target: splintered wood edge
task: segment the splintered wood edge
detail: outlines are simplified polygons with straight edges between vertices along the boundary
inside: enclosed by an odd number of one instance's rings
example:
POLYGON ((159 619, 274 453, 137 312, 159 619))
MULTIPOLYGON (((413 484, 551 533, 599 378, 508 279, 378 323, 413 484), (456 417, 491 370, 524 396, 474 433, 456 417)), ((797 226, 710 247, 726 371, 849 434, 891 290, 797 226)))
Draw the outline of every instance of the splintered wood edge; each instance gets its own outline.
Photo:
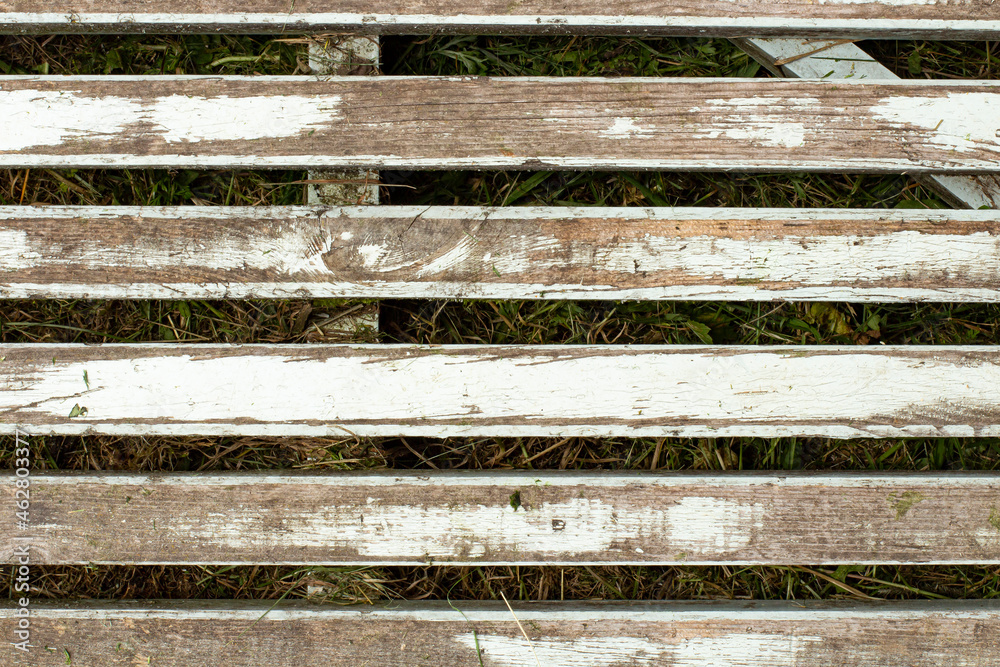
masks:
POLYGON ((0 296, 12 298, 403 298, 848 300, 853 301, 1000 301, 1000 214, 993 211, 929 211, 842 209, 470 207, 14 207, 0 207, 0 253, 5 271, 0 296))
POLYGON ((0 77, 0 108, 16 131, 0 135, 0 167, 193 167, 313 168, 342 167, 424 169, 615 169, 950 173, 991 172, 1000 166, 997 116, 993 111, 1000 97, 1000 82, 889 81, 745 79, 388 77, 0 77))
MULTIPOLYGON (((69 655, 75 664, 119 666, 165 662, 179 666, 260 667, 288 663, 290 655, 302 667, 372 665, 482 664, 486 667, 522 667, 536 663, 572 667, 608 667, 625 664, 661 664, 676 667, 704 667, 727 664, 791 667, 818 667, 832 664, 860 667, 891 662, 916 667, 938 667, 944 654, 953 665, 992 664, 1000 659, 1000 606, 983 601, 858 604, 801 602, 759 603, 515 603, 511 612, 503 604, 475 602, 399 603, 354 607, 318 607, 286 602, 242 604, 197 601, 68 605, 31 605, 30 630, 34 649, 13 659, 13 648, 0 656, 0 665, 51 664, 52 655, 69 655)), ((0 630, 15 637, 17 619, 13 608, 0 609, 0 630)))
MULTIPOLYGON (((899 78, 855 44, 832 41, 801 39, 735 38, 733 42, 760 63, 773 74, 798 78, 878 80, 891 80, 899 78)), ((975 176, 944 176, 927 174, 915 176, 915 180, 932 189, 953 206, 975 209, 985 207, 1000 208, 1000 174, 986 174, 975 176)))
POLYGON ((907 437, 1000 436, 1000 349, 995 346, 592 346, 226 345, 150 344, 108 345, 10 344, 0 346, 1 432, 37 434, 191 435, 458 436, 726 437, 730 436, 907 437))
MULTIPOLYGON (((598 565, 953 564, 1000 564, 1000 474, 812 474, 778 473, 700 474, 538 472, 384 472, 291 475, 271 472, 228 474, 138 473, 33 474, 31 478, 31 522, 45 529, 16 530, 14 513, 0 514, 0 559, 16 564, 19 544, 30 543, 33 564, 254 565, 598 565)), ((0 486, 13 502, 15 483, 11 475, 0 486)))

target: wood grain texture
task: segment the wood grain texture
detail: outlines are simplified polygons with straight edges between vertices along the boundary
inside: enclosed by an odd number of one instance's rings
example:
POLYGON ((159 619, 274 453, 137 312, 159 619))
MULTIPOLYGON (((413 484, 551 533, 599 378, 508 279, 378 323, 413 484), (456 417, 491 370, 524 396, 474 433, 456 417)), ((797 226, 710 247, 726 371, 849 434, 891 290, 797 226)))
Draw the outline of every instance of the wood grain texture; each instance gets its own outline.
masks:
MULTIPOLYGON (((0 515, 0 559, 11 564, 22 538, 30 539, 33 564, 423 565, 428 563, 469 565, 640 564, 656 565, 893 564, 1000 564, 1000 476, 993 474, 897 475, 753 473, 708 475, 633 473, 420 473, 388 471, 326 475, 121 473, 33 474, 31 480, 31 520, 35 530, 17 531, 13 511, 0 515)), ((14 507, 14 477, 2 481, 3 494, 14 507)))
MULTIPOLYGON (((740 38, 732 40, 775 75, 799 78, 877 80, 893 80, 898 78, 893 72, 880 64, 855 44, 797 39, 740 38)), ((916 180, 935 191, 953 207, 979 209, 983 207, 1000 208, 1000 174, 984 174, 977 176, 950 176, 925 174, 916 176, 916 180)))
MULTIPOLYGON (((0 667, 65 664, 64 648, 77 666, 132 667, 149 664, 170 667, 266 667, 289 664, 305 667, 327 667, 461 665, 491 667, 649 667, 868 667, 872 665, 918 667, 991 667, 1000 661, 1000 607, 994 601, 844 604, 803 601, 768 603, 515 603, 513 616, 501 602, 393 603, 382 606, 312 607, 286 602, 246 605, 201 601, 183 603, 134 603, 47 606, 32 604, 31 633, 38 645, 27 655, 17 655, 11 647, 0 653, 0 667), (522 636, 514 617, 522 623, 531 643, 522 636)), ((0 632, 12 638, 15 624, 10 606, 0 608, 0 632)))
POLYGON ((847 300, 856 301, 1000 301, 1000 211, 900 211, 848 209, 725 209, 721 208, 425 207, 12 207, 0 207, 0 298, 450 298, 847 300))
POLYGON ((0 167, 347 167, 425 169, 606 169, 924 172, 971 172, 1000 170, 1000 82, 834 82, 758 79, 655 79, 364 77, 346 76, 326 79, 286 77, 0 77, 0 114, 9 129, 0 135, 0 167))
POLYGON ((615 346, 183 345, 161 344, 87 346, 83 345, 11 344, 0 347, 0 432, 19 430, 31 434, 180 434, 492 436, 775 436, 808 435, 833 437, 1000 436, 1000 349, 994 346, 930 347, 854 346, 717 347, 707 346, 615 346))
POLYGON ((317 31, 420 34, 434 33, 525 34, 639 34, 709 36, 829 36, 864 38, 996 39, 1000 32, 1000 10, 991 0, 955 0, 938 3, 921 0, 829 0, 814 4, 799 0, 766 0, 749 4, 724 0, 645 0, 605 2, 586 0, 569 3, 559 0, 484 0, 473 3, 438 0, 412 0, 405 2, 378 0, 262 0, 251 3, 247 0, 173 0, 155 3, 149 0, 0 0, 0 33, 50 32, 313 32, 317 31))

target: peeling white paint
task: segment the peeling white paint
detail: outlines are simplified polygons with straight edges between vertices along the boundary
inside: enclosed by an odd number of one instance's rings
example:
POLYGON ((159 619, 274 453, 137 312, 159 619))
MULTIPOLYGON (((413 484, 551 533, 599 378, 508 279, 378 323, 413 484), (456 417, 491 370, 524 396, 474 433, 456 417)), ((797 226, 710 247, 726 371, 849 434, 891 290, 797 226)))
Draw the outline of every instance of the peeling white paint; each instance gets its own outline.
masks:
POLYGON ((25 283, 12 274, 0 289, 4 296, 57 294, 128 295, 150 298, 153 294, 246 295, 314 294, 324 296, 392 297, 453 296, 508 298, 626 298, 723 298, 736 295, 765 299, 775 294, 804 299, 845 295, 853 299, 995 300, 1000 297, 1000 231, 945 234, 909 230, 881 233, 876 224, 864 235, 832 233, 828 226, 848 221, 935 224, 967 221, 996 224, 994 213, 856 211, 747 209, 592 209, 529 207, 490 209, 471 207, 355 207, 328 210, 321 218, 317 209, 73 207, 0 207, 0 269, 9 272, 59 267, 95 271, 111 267, 178 272, 178 283, 147 286, 138 281, 116 286, 103 279, 91 285, 48 284, 25 283), (107 245, 99 232, 69 247, 24 230, 25 223, 37 218, 91 221, 93 226, 122 215, 161 221, 160 226, 187 220, 227 221, 236 217, 260 222, 237 235, 222 227, 197 240, 140 234, 129 245, 107 245), (765 228, 760 237, 736 238, 712 235, 626 234, 619 229, 615 243, 604 243, 556 234, 554 225, 581 217, 590 219, 712 222, 716 220, 783 222, 788 228, 781 236, 765 228), (387 220, 408 220, 420 216, 445 224, 485 220, 523 223, 505 236, 479 238, 476 226, 433 250, 399 240, 398 227, 382 224, 387 220), (358 268, 372 272, 351 282, 334 281, 323 256, 336 248, 356 253, 358 268), (185 268, 234 272, 232 283, 182 282, 185 268), (267 270, 288 278, 272 283, 250 282, 240 273, 248 269, 267 270), (372 229, 362 239, 338 226, 340 217, 372 229), (650 275, 645 285, 624 289, 615 275, 650 275), (580 275, 580 282, 539 282, 546 272, 565 280, 580 275), (411 268, 411 274, 383 280, 380 275, 411 268), (18 227, 3 228, 3 219, 15 220, 18 227))
MULTIPOLYGON (((262 540, 269 532, 265 527, 279 521, 283 528, 283 546, 303 548, 356 549, 359 556, 404 561, 475 559, 487 554, 528 554, 564 560, 606 553, 613 544, 650 542, 658 547, 666 544, 668 552, 657 554, 660 559, 669 560, 684 550, 691 561, 708 560, 748 546, 755 531, 763 527, 764 507, 759 504, 745 504, 713 498, 685 497, 675 505, 659 508, 620 507, 600 500, 580 498, 515 510, 511 506, 419 505, 320 506, 307 513, 288 512, 287 508, 275 508, 282 513, 272 517, 266 507, 251 513, 231 513, 200 517, 197 523, 172 522, 161 527, 189 539, 239 550, 257 534, 262 540)), ((616 551, 624 555, 629 550, 620 545, 616 551)), ((646 553, 640 546, 631 551, 646 553)), ((647 558, 657 557, 653 551, 647 558)))
POLYGON ((610 285, 590 286, 559 283, 478 283, 439 281, 414 283, 379 281, 357 283, 334 281, 313 281, 309 281, 196 283, 184 282, 147 283, 137 282, 96 284, 92 283, 34 282, 0 283, 0 298, 158 299, 321 298, 450 298, 489 298, 607 300, 643 300, 766 301, 783 300, 806 301, 848 301, 860 303, 929 302, 1000 303, 1000 289, 968 287, 880 287, 846 286, 796 287, 767 289, 756 285, 671 285, 643 288, 622 288, 610 285))
MULTIPOLYGON (((968 356, 978 349, 966 345, 957 356, 938 346, 935 357, 911 357, 911 349, 885 347, 873 352, 825 347, 806 350, 751 348, 719 355, 716 348, 591 347, 589 356, 575 356, 565 347, 521 349, 486 346, 433 348, 433 353, 403 355, 396 359, 379 357, 390 348, 359 346, 351 354, 313 360, 314 347, 265 347, 267 355, 241 355, 238 348, 218 346, 219 357, 211 357, 213 345, 164 356, 114 358, 116 345, 89 350, 92 360, 3 369, 11 388, 0 394, 0 409, 15 410, 9 424, 21 422, 25 431, 43 433, 89 426, 100 432, 125 429, 137 418, 154 420, 153 431, 179 430, 198 433, 243 421, 243 431, 322 432, 371 432, 404 433, 453 431, 564 433, 637 433, 646 428, 650 433, 684 432, 822 432, 837 437, 858 432, 852 423, 874 421, 862 432, 960 434, 991 433, 1000 425, 962 417, 962 413, 990 414, 996 410, 1000 371, 993 348, 980 349, 981 360, 968 356), (85 416, 67 418, 76 404, 89 408, 85 416), (89 389, 82 381, 84 370, 89 374, 89 389)), ((59 357, 59 346, 46 348, 39 358, 59 357)))
POLYGON ((61 435, 74 436, 100 434, 127 436, 174 435, 300 437, 379 437, 405 435, 415 437, 445 438, 450 437, 685 437, 689 438, 754 437, 820 437, 840 439, 870 437, 879 438, 1000 437, 1000 424, 958 425, 913 424, 893 425, 845 423, 777 425, 760 424, 729 426, 718 426, 701 424, 638 426, 626 424, 521 425, 515 424, 451 424, 413 425, 354 423, 347 427, 337 423, 315 425, 298 423, 280 424, 236 422, 143 424, 139 423, 56 423, 25 420, 18 424, 0 423, 0 434, 13 435, 15 431, 44 435, 61 435))
MULTIPOLYGON (((984 19, 943 19, 826 17, 819 15, 804 17, 777 16, 659 15, 623 15, 617 6, 609 5, 609 14, 494 14, 465 12, 457 14, 412 14, 307 12, 269 13, 237 13, 71 12, 0 12, 0 24, 41 26, 66 27, 115 26, 119 31, 123 23, 141 26, 175 27, 202 24, 221 28, 234 27, 245 30, 252 27, 270 27, 288 29, 317 30, 361 28, 365 30, 400 32, 412 28, 446 28, 482 31, 484 25, 537 31, 540 27, 549 26, 564 30, 575 28, 647 30, 654 34, 676 34, 677 29, 692 33, 735 31, 739 34, 769 33, 792 34, 805 31, 819 31, 833 36, 885 38, 892 35, 911 38, 919 34, 947 33, 956 39, 1000 34, 1000 21, 984 19)), ((926 3, 932 0, 824 0, 825 5, 848 4, 912 5, 926 3)))
POLYGON ((250 269, 272 271, 291 276, 311 277, 315 280, 325 280, 332 273, 323 260, 323 255, 332 249, 334 242, 324 229, 308 221, 283 227, 280 233, 262 233, 249 236, 223 234, 196 244, 190 240, 182 241, 183 249, 161 237, 137 235, 131 244, 115 245, 103 243, 97 234, 91 240, 78 242, 70 248, 34 243, 28 233, 3 230, 0 219, 0 271, 16 269, 22 270, 42 268, 49 260, 61 266, 76 266, 90 270, 101 270, 109 267, 143 269, 195 268, 238 272, 250 269), (23 258, 7 264, 4 259, 15 247, 23 258), (11 246, 7 245, 4 234, 25 234, 25 239, 11 239, 11 246), (56 254, 46 258, 46 252, 56 254))
POLYGON ((705 100, 707 104, 718 107, 724 107, 744 109, 748 107, 779 107, 783 110, 806 111, 821 104, 820 99, 813 97, 795 97, 763 96, 751 97, 715 98, 705 100))
POLYGON ((702 637, 682 640, 678 645, 673 655, 673 667, 753 667, 766 665, 770 667, 797 667, 802 664, 803 653, 807 652, 811 646, 817 646, 825 643, 825 638, 819 636, 772 634, 748 632, 728 634, 716 637, 702 637))
POLYGON ((741 127, 731 128, 724 130, 724 134, 731 139, 747 140, 764 145, 774 146, 795 147, 805 145, 806 130, 804 123, 788 122, 775 122, 749 116, 738 118, 733 118, 729 120, 741 123, 741 127))
MULTIPOLYGON (((897 76, 854 44, 800 39, 739 38, 734 41, 768 69, 777 74, 809 79, 850 79, 895 80, 897 76), (794 59, 781 66, 774 66, 775 62, 794 59), (809 52, 815 52, 808 56, 798 57, 809 52)), ((977 176, 942 176, 930 174, 916 177, 934 189, 945 193, 958 203, 972 209, 978 209, 982 207, 1000 208, 1000 181, 989 175, 977 176)))
POLYGON ((286 137, 329 126, 338 116, 339 96, 264 96, 232 98, 225 95, 209 97, 175 95, 145 100, 113 96, 92 97, 80 94, 76 91, 0 90, 0 106, 6 121, 0 137, 0 151, 17 151, 40 146, 57 146, 71 140, 109 140, 121 135, 131 126, 159 136, 168 143, 214 141, 228 141, 286 137))
POLYGON ((600 136, 611 138, 622 138, 647 137, 652 136, 655 130, 655 126, 641 126, 636 123, 636 119, 630 118, 616 118, 608 128, 599 132, 600 136))
MULTIPOLYGON (((447 271, 463 264, 476 251, 477 241, 471 236, 466 233, 456 245, 439 256, 434 258, 418 270, 416 274, 419 278, 447 271)), ((486 261, 484 257, 482 261, 486 261)))
MULTIPOLYGON (((665 602, 603 603, 596 605, 584 603, 562 603, 551 606, 515 604, 516 617, 523 622, 548 623, 661 623, 670 629, 689 623, 733 623, 741 625, 759 623, 823 624, 842 638, 844 630, 831 624, 847 624, 885 622, 939 624, 947 628, 954 622, 996 622, 996 607, 993 600, 890 602, 877 605, 845 605, 841 603, 764 601, 665 602)), ((266 608, 268 620, 287 621, 344 620, 353 622, 371 620, 403 620, 430 623, 507 623, 515 626, 511 613, 503 603, 463 602, 458 609, 454 604, 401 602, 392 606, 367 605, 298 607, 235 604, 227 601, 201 600, 197 609, 174 601, 136 605, 125 599, 111 604, 91 601, 67 607, 40 606, 32 613, 47 619, 113 620, 144 619, 258 621, 266 608)), ((13 618, 17 611, 13 606, 0 606, 0 618, 13 618)))
POLYGON ((14 90, 0 90, 0 106, 4 120, 3 130, 0 134, 0 151, 16 151, 39 146, 58 146, 71 139, 89 138, 97 140, 112 137, 122 132, 129 119, 137 117, 141 109, 139 103, 128 99, 112 97, 91 97, 79 96, 70 91, 14 90))
POLYGON ((42 263, 43 257, 30 246, 27 231, 6 229, 0 228, 0 280, 4 278, 3 273, 29 269, 38 266, 42 263))
POLYGON ((377 244, 365 244, 356 246, 354 250, 362 260, 363 264, 366 268, 372 268, 378 266, 380 262, 390 251, 386 246, 377 244))
MULTIPOLYGON (((274 485, 338 487, 478 487, 483 486, 519 489, 525 485, 548 487, 587 486, 596 489, 608 489, 617 494, 623 488, 648 486, 670 488, 686 487, 741 488, 760 486, 785 489, 811 489, 818 487, 837 489, 886 488, 886 493, 909 490, 950 489, 965 488, 969 494, 982 495, 1000 491, 1000 478, 993 473, 952 471, 947 473, 899 472, 873 474, 860 472, 832 472, 826 473, 791 471, 756 472, 746 471, 706 474, 691 472, 633 472, 599 471, 589 472, 542 470, 528 472, 512 470, 495 471, 459 470, 442 471, 430 477, 422 471, 404 470, 387 470, 372 472, 339 472, 335 474, 279 474, 271 472, 236 472, 187 474, 167 472, 141 473, 108 471, 76 473, 38 471, 33 477, 46 486, 69 485, 146 486, 150 485, 207 487, 243 485, 274 485)), ((381 502, 379 498, 366 497, 365 505, 381 502)), ((0 480, 0 486, 14 484, 14 479, 0 480)))
POLYGON ((963 92, 936 97, 921 97, 899 96, 886 97, 870 109, 875 117, 888 121, 900 129, 915 127, 929 131, 928 136, 932 143, 951 150, 962 152, 977 150, 1000 152, 1000 105, 995 95, 987 93, 963 92))
POLYGON ((70 167, 151 168, 155 167, 216 168, 244 167, 249 168, 351 168, 360 165, 374 169, 478 169, 531 167, 536 170, 540 165, 577 170, 659 170, 692 171, 739 168, 748 170, 777 172, 800 171, 832 172, 853 171, 927 173, 966 173, 970 171, 997 171, 997 160, 963 157, 959 160, 895 157, 888 156, 869 158, 861 156, 799 155, 793 159, 786 157, 741 158, 737 160, 696 160, 669 157, 644 159, 603 155, 591 156, 540 155, 536 156, 422 157, 405 157, 393 154, 339 156, 330 154, 306 155, 291 153, 283 155, 266 155, 248 154, 139 155, 124 153, 96 153, 67 155, 34 153, 0 153, 0 168, 70 167))
POLYGON ((692 550, 701 551, 734 551, 747 546, 753 538, 754 532, 764 527, 765 507, 758 503, 746 504, 709 497, 684 497, 666 513, 671 541, 679 551, 692 550))
POLYGON ((480 647, 483 665, 487 667, 526 667, 535 664, 535 655, 544 667, 605 667, 669 665, 673 667, 750 667, 760 665, 771 667, 797 667, 804 652, 813 644, 821 644, 826 640, 818 636, 798 636, 747 632, 669 641, 653 641, 646 638, 624 636, 563 639, 543 637, 528 642, 525 638, 498 635, 465 633, 455 636, 455 641, 473 651, 480 647))
MULTIPOLYGON (((831 235, 752 239, 711 236, 649 236, 640 240, 622 238, 615 244, 602 245, 578 239, 561 239, 541 233, 503 238, 501 246, 484 246, 468 235, 436 255, 431 254, 410 279, 400 279, 400 289, 420 278, 442 281, 481 273, 493 280, 492 268, 517 284, 518 276, 530 272, 584 272, 593 283, 576 285, 576 290, 605 291, 614 285, 613 274, 672 272, 684 274, 672 278, 673 287, 703 280, 788 282, 790 287, 874 285, 881 281, 954 280, 986 286, 996 283, 1000 268, 1000 226, 996 235, 986 232, 955 235, 902 231, 873 236, 831 235)), ((291 278, 311 275, 322 281, 331 273, 322 258, 335 245, 324 229, 314 225, 301 225, 279 235, 265 234, 249 238, 206 237, 204 246, 179 248, 154 238, 140 237, 132 245, 106 246, 97 239, 62 250, 32 241, 24 231, 0 230, 0 270, 25 270, 48 265, 96 270, 108 267, 143 269, 197 268, 238 271, 248 268, 278 272, 291 278)), ((387 238, 351 247, 359 257, 361 266, 379 275, 422 264, 422 258, 409 246, 401 246, 387 238)), ((506 291, 502 286, 464 284, 465 291, 506 291)), ((562 286, 542 284, 539 289, 556 295, 562 286)))
POLYGON ((141 118, 163 129, 160 134, 168 143, 185 142, 246 140, 295 136, 313 130, 329 127, 339 114, 340 95, 308 96, 278 95, 273 96, 231 97, 224 95, 209 97, 174 95, 155 99, 149 107, 144 106, 141 118))
POLYGON ((820 105, 820 99, 812 97, 797 97, 758 96, 754 97, 720 98, 705 100, 715 112, 722 112, 717 123, 708 123, 694 134, 695 138, 715 139, 723 135, 734 140, 747 140, 762 145, 792 147, 804 145, 807 133, 805 123, 783 120, 796 112, 811 111, 813 107, 820 105), (755 110, 760 107, 777 107, 772 114, 755 110), (736 109, 739 113, 733 114, 736 109))

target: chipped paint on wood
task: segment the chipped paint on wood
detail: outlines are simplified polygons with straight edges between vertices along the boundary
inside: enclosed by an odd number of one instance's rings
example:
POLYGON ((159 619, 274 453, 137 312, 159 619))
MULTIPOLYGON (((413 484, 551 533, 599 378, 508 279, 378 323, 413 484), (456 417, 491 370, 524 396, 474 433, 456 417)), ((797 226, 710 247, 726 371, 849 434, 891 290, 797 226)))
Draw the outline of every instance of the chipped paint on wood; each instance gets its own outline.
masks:
POLYGON ((17 119, 17 132, 0 140, 0 166, 233 167, 338 167, 436 169, 450 168, 771 170, 953 172, 1000 170, 1000 140, 990 113, 1000 93, 1000 83, 911 81, 837 82, 752 79, 377 77, 346 77, 321 79, 297 77, 0 77, 0 112, 17 119), (938 112, 949 107, 964 111, 941 120, 938 112), (554 133, 552 119, 563 119, 554 133))
POLYGON ((830 36, 854 38, 914 38, 995 39, 1000 32, 1000 14, 989 0, 959 0, 943 3, 914 0, 830 0, 806 6, 790 0, 772 0, 747 6, 733 0, 681 1, 668 6, 655 2, 632 2, 628 6, 590 1, 568 7, 550 0, 530 0, 513 4, 504 0, 487 0, 475 5, 418 1, 403 5, 378 2, 301 0, 290 7, 280 0, 269 0, 249 6, 242 0, 230 0, 208 6, 198 0, 172 3, 171 11, 153 12, 128 0, 98 3, 91 0, 23 0, 14 7, 0 3, 0 32, 264 32, 365 32, 377 34, 484 33, 635 34, 709 36, 830 36))
MULTIPOLYGON (((413 667, 434 663, 494 667, 524 666, 536 663, 514 617, 518 618, 544 665, 622 665, 678 667, 748 667, 764 664, 784 667, 862 666, 903 663, 909 667, 940 667, 942 655, 955 667, 977 667, 996 663, 1000 629, 996 604, 976 601, 873 604, 761 603, 514 603, 513 614, 500 604, 454 601, 450 603, 397 603, 390 606, 309 606, 285 601, 282 606, 191 601, 187 602, 39 605, 32 607, 32 635, 56 637, 77 663, 120 667, 167 661, 179 667, 259 667, 287 663, 290 655, 302 667, 351 667, 365 664, 413 667)), ((17 622, 13 608, 0 609, 0 631, 10 632, 17 622)))
POLYGON ((904 129, 914 127, 929 132, 929 141, 950 150, 964 152, 977 150, 981 146, 986 146, 991 150, 997 150, 1000 145, 1000 100, 991 94, 973 93, 950 94, 939 97, 887 97, 878 101, 871 110, 875 117, 885 120, 904 129))
POLYGON ((223 298, 292 296, 388 298, 674 298, 829 299, 841 295, 854 300, 1000 300, 1000 219, 992 212, 755 209, 387 207, 334 208, 78 207, 0 207, 0 293, 6 297, 223 298))
MULTIPOLYGON (((251 564, 264 565, 317 563, 414 565, 431 562, 461 564, 790 564, 1000 563, 1000 534, 995 527, 1000 480, 993 474, 905 475, 835 474, 767 474, 537 473, 451 472, 429 476, 409 471, 323 475, 126 473, 36 474, 32 486, 35 563, 251 564), (521 500, 515 509, 509 499, 516 493, 521 500)), ((1 540, 0 559, 12 563, 15 543, 1 540)), ((0 520, 0 535, 16 535, 12 517, 0 520)), ((13 496, 13 478, 0 487, 13 496)))
POLYGON ((454 435, 741 435, 906 436, 986 436, 1000 433, 1000 364, 995 347, 884 347, 536 346, 419 346, 117 345, 91 346, 26 344, 1 346, 0 380, 8 389, 0 395, 1 429, 10 433, 17 424, 30 433, 180 434, 251 433, 259 434, 454 435), (79 404, 87 413, 70 415, 79 404), (89 387, 80 379, 89 372, 89 387))
POLYGON ((39 90, 0 90, 0 106, 6 119, 5 131, 0 134, 0 153, 17 151, 42 146, 58 146, 74 140, 90 140, 118 135, 131 131, 161 138, 166 144, 240 141, 267 138, 290 137, 335 123, 340 97, 335 95, 301 97, 289 95, 248 97, 172 95, 149 99, 119 97, 110 95, 97 98, 75 94, 72 90, 53 91, 39 90))
POLYGON ((739 667, 745 665, 766 665, 770 667, 794 667, 801 664, 801 653, 811 643, 824 641, 820 636, 795 637, 782 634, 743 632, 711 637, 699 637, 669 641, 627 637, 611 637, 567 639, 540 637, 529 642, 520 637, 464 633, 454 639, 474 652, 477 646, 482 650, 485 667, 524 667, 535 664, 535 655, 542 665, 557 665, 569 667, 618 667, 622 665, 670 665, 674 667, 739 667))
MULTIPOLYGON (((777 76, 824 79, 887 80, 899 79, 894 73, 880 64, 854 43, 825 42, 816 40, 791 39, 737 38, 734 42, 777 76)), ((938 193, 955 207, 977 209, 984 207, 1000 208, 1000 177, 994 174, 985 174, 977 176, 949 176, 924 174, 916 175, 915 179, 938 193)))

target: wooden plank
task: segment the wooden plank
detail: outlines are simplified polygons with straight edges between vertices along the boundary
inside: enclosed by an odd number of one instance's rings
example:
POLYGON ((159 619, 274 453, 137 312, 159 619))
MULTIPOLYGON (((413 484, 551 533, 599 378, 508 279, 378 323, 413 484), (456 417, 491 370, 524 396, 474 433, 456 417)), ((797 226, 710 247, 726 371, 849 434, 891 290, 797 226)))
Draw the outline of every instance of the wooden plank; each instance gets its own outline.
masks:
MULTIPOLYGON (((775 75, 798 78, 891 80, 898 78, 893 72, 880 64, 855 44, 795 39, 740 38, 732 40, 775 75)), ((1000 174, 984 174, 976 176, 950 176, 925 174, 916 176, 917 181, 935 191, 952 206, 976 209, 984 207, 1000 208, 1000 174)))
POLYGON ((154 344, 116 345, 11 344, 0 346, 0 432, 19 430, 31 434, 180 434, 492 436, 809 436, 846 437, 998 436, 1000 427, 1000 346, 896 346, 619 346, 193 345, 154 344))
POLYGON ((152 77, 0 77, 0 112, 12 130, 0 135, 0 167, 349 167, 425 169, 611 169, 924 172, 970 172, 1000 170, 1000 82, 837 82, 749 79, 386 77, 152 77))
MULTIPOLYGON (((65 664, 67 651, 74 665, 126 666, 163 664, 178 667, 266 667, 289 664, 305 667, 348 667, 386 665, 409 667, 444 664, 492 667, 610 667, 660 665, 666 667, 867 667, 877 665, 988 667, 1000 663, 1000 607, 993 601, 904 602, 873 604, 818 603, 813 601, 696 603, 514 603, 513 614, 501 603, 465 602, 414 603, 396 602, 382 606, 305 606, 288 602, 247 604, 199 602, 31 605, 32 652, 20 656, 13 647, 0 653, 2 667, 65 664)), ((9 605, 0 609, 0 631, 13 638, 16 620, 9 605)))
POLYGON ((460 207, 8 207, 0 207, 0 298, 451 298, 844 300, 857 301, 1000 301, 1000 213, 993 211, 929 211, 842 209, 771 209, 508 207, 504 208, 460 207))
MULTIPOLYGON (((400 565, 630 565, 917 564, 1000 564, 1000 476, 993 474, 693 474, 516 472, 443 472, 432 475, 401 471, 325 475, 124 473, 32 474, 30 530, 17 530, 13 511, 0 515, 0 559, 13 565, 18 545, 30 540, 33 564, 400 565)), ((2 483, 3 493, 14 507, 14 476, 9 474, 2 483)))
POLYGON ((721 36, 829 36, 855 38, 992 39, 1000 35, 1000 9, 989 0, 953 0, 945 4, 918 0, 829 0, 815 4, 784 0, 766 0, 749 4, 720 0, 680 0, 668 3, 657 0, 607 3, 596 0, 579 0, 571 4, 554 0, 523 0, 513 5, 505 0, 485 0, 475 3, 435 0, 388 1, 384 0, 297 0, 293 5, 284 0, 218 0, 175 0, 153 4, 145 0, 3 0, 0 4, 0 33, 42 32, 209 32, 276 33, 317 31, 420 34, 436 33, 521 34, 591 34, 721 36))

